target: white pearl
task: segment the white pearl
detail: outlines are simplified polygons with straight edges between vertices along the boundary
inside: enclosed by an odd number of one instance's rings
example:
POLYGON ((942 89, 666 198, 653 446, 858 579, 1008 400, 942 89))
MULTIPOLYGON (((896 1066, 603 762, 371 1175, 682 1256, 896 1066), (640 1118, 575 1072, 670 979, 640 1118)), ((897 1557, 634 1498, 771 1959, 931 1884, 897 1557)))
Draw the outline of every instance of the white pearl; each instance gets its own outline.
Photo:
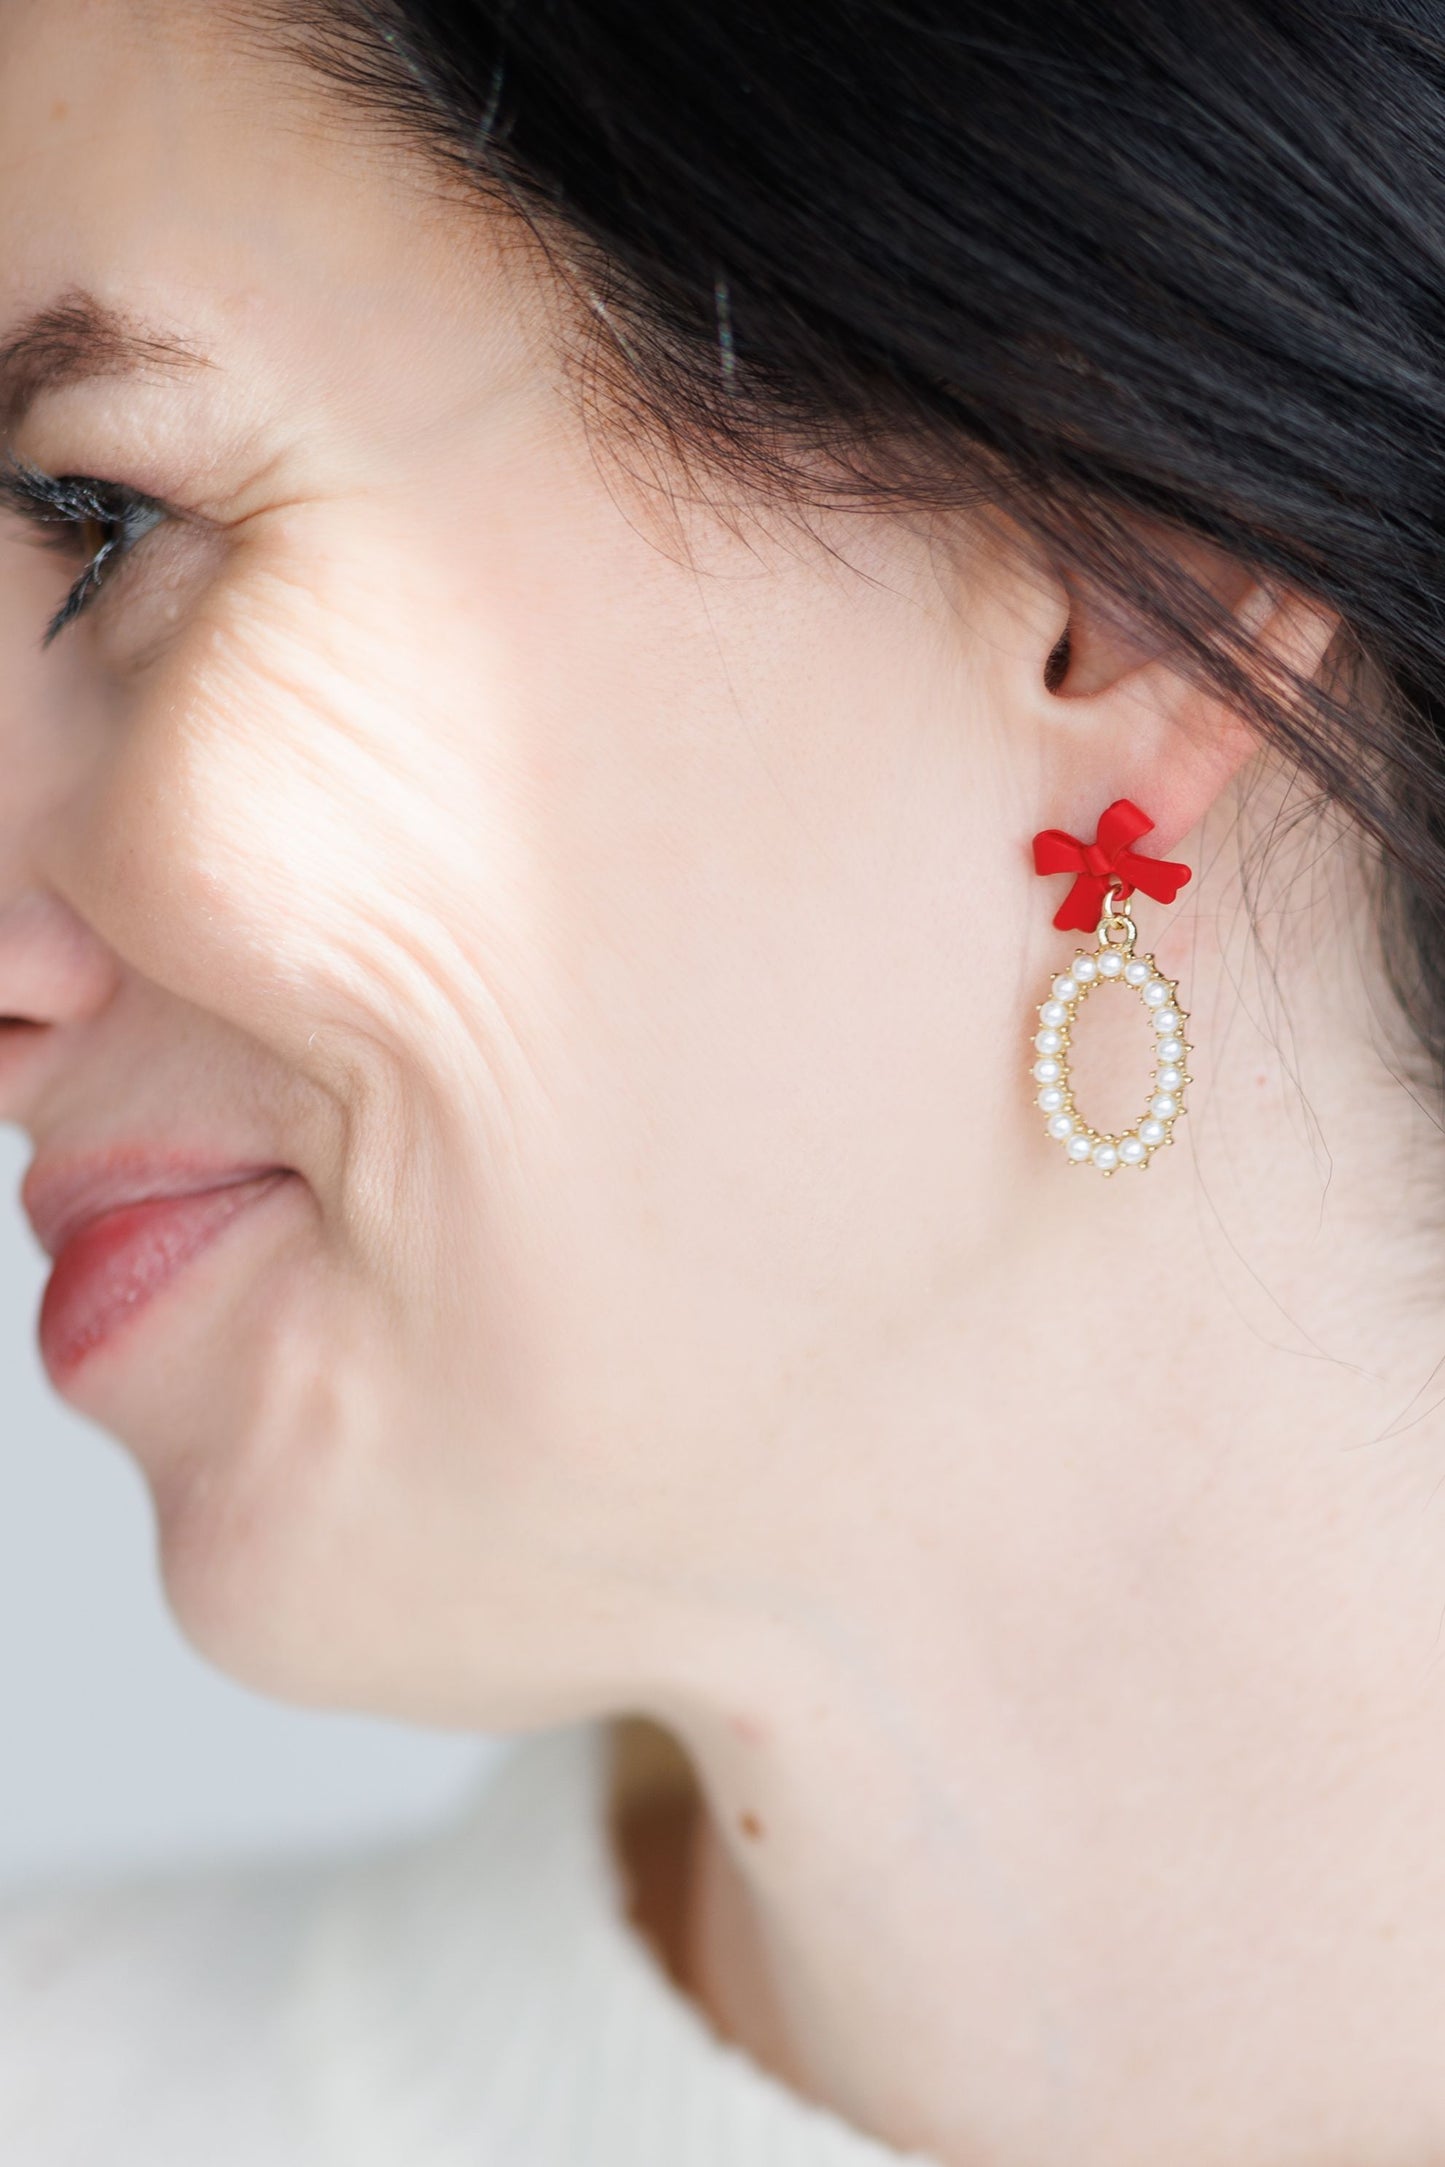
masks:
POLYGON ((1151 1113, 1160 1120, 1171 1118, 1178 1113, 1178 1100, 1172 1095, 1166 1092, 1160 1092, 1152 1098, 1150 1103, 1151 1113))
POLYGON ((1055 978, 1052 984, 1051 991, 1055 999, 1061 1002, 1071 1002, 1077 997, 1079 986, 1076 980, 1069 974, 1065 973, 1055 978))
POLYGON ((1142 986, 1142 999, 1151 1007, 1160 1007, 1168 1001, 1170 996, 1170 988, 1164 980, 1156 978, 1148 981, 1142 986))
POLYGON ((1119 1156, 1118 1150, 1112 1142, 1104 1141, 1095 1146, 1091 1155, 1094 1164, 1104 1170, 1110 1170, 1118 1164, 1119 1156))
POLYGON ((1141 959, 1135 958, 1127 962, 1124 969, 1124 977, 1129 984, 1139 986, 1148 981, 1152 974, 1150 965, 1141 959))
POLYGON ((1152 1147, 1163 1142, 1166 1132, 1164 1122, 1156 1118, 1146 1118, 1138 1124, 1138 1133, 1145 1144, 1152 1147))
POLYGON ((1067 1155, 1072 1159, 1078 1161, 1088 1160, 1093 1149, 1088 1136, 1077 1134, 1070 1137, 1066 1146, 1067 1155))
POLYGON ((1065 1141, 1075 1132, 1075 1117, 1067 1112, 1055 1114, 1047 1125, 1048 1134, 1056 1140, 1065 1141))
POLYGON ((1163 1092, 1178 1092, 1181 1088, 1184 1080, 1182 1070, 1173 1066, 1162 1066, 1156 1071, 1155 1082, 1157 1089, 1163 1092))
POLYGON ((1040 1053, 1049 1054, 1057 1053, 1063 1045, 1063 1037, 1057 1029, 1046 1028, 1039 1031, 1035 1036, 1034 1043, 1036 1048, 1040 1053))
POLYGON ((1063 1072, 1058 1060, 1051 1058, 1043 1058, 1033 1064, 1033 1076, 1041 1085, 1059 1082, 1063 1072))
POLYGON ((1156 1010, 1152 1020, 1157 1032, 1172 1034, 1178 1027, 1182 1019, 1178 1011, 1171 1006, 1156 1010))
POLYGON ((1130 1134, 1122 1138, 1118 1147, 1120 1160, 1131 1165, 1145 1159, 1147 1147, 1138 1135, 1130 1134))
POLYGON ((1098 974, 1098 964, 1094 955, 1080 954, 1071 968, 1073 977, 1081 984, 1087 984, 1095 980, 1098 974))
POLYGON ((1174 1035, 1159 1039, 1156 1050, 1160 1060, 1171 1063, 1177 1063, 1183 1061, 1185 1049, 1181 1040, 1174 1035))
POLYGON ((1040 1011, 1041 1021, 1045 1026, 1054 1027, 1062 1026, 1068 1021, 1069 1011, 1066 1003, 1061 1000, 1051 999, 1041 1006, 1040 1011))
POLYGON ((1098 956, 1098 971, 1101 979, 1118 979, 1124 969, 1124 960, 1117 950, 1111 948, 1098 956))
POLYGON ((1058 1085, 1049 1085, 1038 1091, 1036 1103, 1040 1109, 1053 1114, 1065 1104, 1065 1095, 1063 1089, 1058 1085))

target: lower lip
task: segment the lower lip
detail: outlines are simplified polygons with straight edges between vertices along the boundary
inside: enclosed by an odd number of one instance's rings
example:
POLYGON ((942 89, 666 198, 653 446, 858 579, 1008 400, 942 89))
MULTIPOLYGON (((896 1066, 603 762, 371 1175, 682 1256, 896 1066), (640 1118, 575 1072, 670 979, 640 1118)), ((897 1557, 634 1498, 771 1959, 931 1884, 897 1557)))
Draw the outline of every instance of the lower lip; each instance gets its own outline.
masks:
POLYGON ((66 1242, 56 1258, 41 1306, 37 1329, 42 1359, 53 1383, 69 1377, 97 1350, 132 1320, 236 1219, 293 1176, 285 1169, 276 1169, 186 1196, 158 1198, 119 1208, 93 1220, 66 1242))

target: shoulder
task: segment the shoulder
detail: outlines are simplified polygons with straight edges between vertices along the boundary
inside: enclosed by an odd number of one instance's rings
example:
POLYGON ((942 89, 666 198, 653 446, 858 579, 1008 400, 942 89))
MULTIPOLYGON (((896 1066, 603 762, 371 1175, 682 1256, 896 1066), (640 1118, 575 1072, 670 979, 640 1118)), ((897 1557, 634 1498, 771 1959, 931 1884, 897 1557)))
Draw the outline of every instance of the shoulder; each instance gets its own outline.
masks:
POLYGON ((300 2167, 307 2159, 289 2017, 293 1981, 315 1907, 331 1876, 325 1862, 285 1858, 47 1886, 37 1893, 0 1893, 0 2159, 37 2167, 212 2167, 300 2167))

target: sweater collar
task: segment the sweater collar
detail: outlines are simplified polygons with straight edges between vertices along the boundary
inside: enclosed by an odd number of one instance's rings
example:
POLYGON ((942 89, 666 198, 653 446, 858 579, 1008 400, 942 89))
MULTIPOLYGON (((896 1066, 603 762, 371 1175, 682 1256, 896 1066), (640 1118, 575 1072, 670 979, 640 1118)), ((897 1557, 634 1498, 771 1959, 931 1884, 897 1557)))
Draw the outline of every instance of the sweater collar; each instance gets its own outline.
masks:
POLYGON ((598 1720, 525 1736, 452 1818, 433 1831, 339 1863, 332 1872, 306 1940, 286 2024, 293 2079, 307 2090, 326 2137, 325 2157, 355 2167, 739 2167, 937 2167, 924 2154, 895 2152, 789 2088, 720 2036, 673 1982, 633 1921, 607 1822, 613 1769, 610 1725, 598 1720))

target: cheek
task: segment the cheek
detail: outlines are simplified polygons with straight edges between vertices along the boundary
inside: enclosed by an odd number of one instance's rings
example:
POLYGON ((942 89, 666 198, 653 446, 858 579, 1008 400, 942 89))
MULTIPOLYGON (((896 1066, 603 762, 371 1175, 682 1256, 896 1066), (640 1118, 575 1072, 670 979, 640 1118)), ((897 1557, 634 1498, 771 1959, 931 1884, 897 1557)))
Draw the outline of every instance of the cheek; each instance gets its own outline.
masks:
POLYGON ((323 1255, 230 1422, 233 1450, 183 1458, 162 1501, 170 1598, 196 1643, 264 1690, 347 1698, 414 1711, 404 1680, 430 1674, 460 1602, 509 1620, 506 1671, 535 1676, 578 1596, 569 1576, 687 1555, 701 1510, 726 1518, 746 1480, 775 1481, 779 1435, 847 1400, 906 1330, 933 1328, 989 1218, 968 1136, 996 1129, 984 1015, 1004 1004, 1010 957, 975 940, 972 885, 951 808, 969 801, 956 735, 921 743, 888 719, 928 708, 900 641, 811 625, 803 666, 780 659, 775 607, 728 647, 753 673, 720 672, 710 611, 653 611, 586 564, 575 596, 547 589, 552 641, 522 653, 504 579, 483 587, 491 615, 448 643, 414 594, 257 575, 238 579, 150 682, 107 769, 76 876, 90 918, 136 971, 264 1048, 279 1068, 336 1110, 334 1158, 302 1167, 322 1197, 323 1255))
POLYGON ((803 1402, 843 1401, 908 1328, 931 1331, 985 1242, 1007 1180, 1006 1154, 990 1164, 971 1140, 1007 1134, 1018 1062, 996 1046, 1020 964, 1003 940, 978 937, 976 884, 959 834, 981 794, 962 721, 931 735, 912 721, 933 711, 913 620, 851 624, 846 594, 831 618, 807 582, 804 622, 784 640, 789 597, 770 594, 720 629, 728 589, 709 594, 707 617, 648 621, 618 596, 609 622, 582 598, 559 611, 544 801, 532 825, 556 892, 537 941, 540 977, 557 995, 557 1028, 542 1045, 553 1155, 527 1211, 546 1269, 537 1282, 554 1346, 568 1352, 538 1377, 547 1433, 625 1455, 625 1439, 664 1440, 680 1497, 695 1501, 740 1472, 739 1439, 770 1440, 803 1402), (685 1473, 675 1458, 685 1437, 697 1456, 685 1473))
POLYGON ((458 1148, 476 1160, 491 1130, 505 1129, 526 1061, 521 1001, 525 879, 476 745, 463 749, 447 737, 448 687, 372 614, 350 579, 342 597, 301 588, 272 572, 228 588, 224 610, 190 632, 137 701, 93 805, 74 884, 89 918, 141 976, 258 1042, 281 1067, 340 1107, 348 1130, 344 1193, 329 1198, 360 1242, 394 1242, 398 1226, 434 1225, 438 1194, 456 1195, 458 1148), (415 1190, 432 1174, 424 1212, 415 1190))
POLYGON ((807 640, 779 639, 789 600, 770 593, 719 630, 720 601, 658 570, 657 556, 586 558, 565 575, 513 548, 510 562, 476 561, 473 609, 406 587, 394 562, 321 582, 267 569, 230 590, 225 620, 195 639, 133 733, 106 826, 112 837, 153 829, 142 876, 126 885, 128 952, 143 970, 252 1033, 346 1110, 341 1219, 397 1305, 509 1301, 508 1332, 534 1354, 560 1436, 635 1431, 641 1395, 688 1395, 695 1351, 746 1347, 760 1390, 804 1338, 857 1347, 971 1240, 969 1135, 995 1131, 986 1029, 1007 956, 975 948, 972 887, 951 807, 969 803, 960 731, 920 738, 905 719, 928 711, 913 619, 857 632, 846 591, 827 622, 809 584, 807 640))

